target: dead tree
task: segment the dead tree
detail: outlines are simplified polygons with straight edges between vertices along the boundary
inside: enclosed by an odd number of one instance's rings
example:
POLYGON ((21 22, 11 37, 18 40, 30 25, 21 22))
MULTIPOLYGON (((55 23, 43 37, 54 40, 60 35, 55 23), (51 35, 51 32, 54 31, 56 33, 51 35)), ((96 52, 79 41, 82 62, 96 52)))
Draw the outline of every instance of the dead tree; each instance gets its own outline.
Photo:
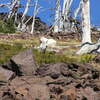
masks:
POLYGON ((82 0, 82 32, 83 30, 82 39, 82 43, 88 42, 91 43, 91 31, 90 18, 90 0, 82 0))
POLYGON ((59 26, 60 24, 60 16, 61 18, 60 13, 60 9, 61 11, 60 4, 60 0, 56 0, 56 6, 55 13, 55 17, 54 28, 54 32, 59 32, 60 28, 59 26))
POLYGON ((100 53, 100 42, 94 43, 95 44, 87 42, 81 45, 81 49, 75 54, 79 54, 78 55, 86 54, 89 53, 87 54, 94 53, 100 53))
POLYGON ((4 4, 0 4, 0 7, 7 7, 9 10, 8 14, 6 14, 8 15, 4 17, 4 21, 9 19, 15 17, 15 19, 17 19, 15 15, 17 15, 17 12, 20 5, 20 0, 12 0, 11 3, 4 4))
POLYGON ((70 28, 70 23, 68 17, 69 17, 70 9, 70 8, 72 4, 73 0, 64 0, 63 4, 62 15, 62 23, 63 21, 61 28, 62 26, 62 30, 65 31, 69 31, 70 30, 69 26, 70 28))
POLYGON ((26 7, 24 11, 22 16, 21 21, 18 26, 17 29, 22 31, 23 32, 27 31, 26 30, 26 25, 24 24, 26 13, 27 15, 28 11, 31 0, 27 0, 26 7))
POLYGON ((80 12, 81 12, 82 8, 82 0, 81 0, 78 7, 75 9, 74 14, 74 18, 75 20, 80 12))
POLYGON ((82 54, 89 53, 98 48, 99 44, 100 43, 98 43, 91 45, 91 32, 90 19, 90 0, 83 0, 81 1, 82 3, 82 33, 83 31, 82 36, 82 44, 84 44, 81 48, 76 54, 82 54))
POLYGON ((71 24, 69 20, 70 7, 71 7, 73 0, 64 0, 63 3, 63 8, 61 13, 61 6, 60 8, 61 4, 60 6, 60 0, 56 0, 56 4, 55 15, 55 19, 54 28, 54 32, 65 31, 70 31, 71 29, 70 28, 70 24, 71 24))
POLYGON ((19 4, 20 0, 14 0, 10 3, 12 4, 9 6, 10 13, 9 11, 8 18, 8 19, 11 18, 16 14, 19 7, 19 4))
POLYGON ((34 29, 35 19, 37 14, 38 14, 40 7, 38 7, 38 4, 39 0, 36 0, 34 8, 34 12, 32 25, 31 32, 32 35, 34 31, 34 29))

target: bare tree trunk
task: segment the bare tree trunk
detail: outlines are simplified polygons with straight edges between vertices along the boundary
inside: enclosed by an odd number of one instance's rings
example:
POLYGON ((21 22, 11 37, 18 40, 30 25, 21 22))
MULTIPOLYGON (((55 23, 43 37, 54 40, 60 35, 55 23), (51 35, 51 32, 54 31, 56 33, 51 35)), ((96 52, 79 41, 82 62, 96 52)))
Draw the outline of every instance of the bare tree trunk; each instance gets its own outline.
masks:
POLYGON ((91 43, 91 32, 90 19, 90 0, 82 0, 82 32, 83 30, 82 39, 82 43, 88 42, 91 43))
POLYGON ((79 13, 82 8, 82 0, 81 0, 79 4, 78 9, 77 7, 74 13, 74 19, 76 19, 76 17, 77 17, 79 13))
POLYGON ((12 17, 13 17, 14 14, 15 16, 16 11, 15 11, 17 7, 18 9, 19 4, 18 6, 18 0, 13 0, 10 7, 10 11, 8 15, 8 19, 12 17))
POLYGON ((39 9, 38 8, 38 1, 40 0, 36 0, 34 10, 33 20, 32 25, 31 34, 33 34, 34 30, 35 19, 39 9))
POLYGON ((59 30, 60 26, 59 28, 60 20, 60 16, 61 18, 60 13, 60 0, 56 0, 56 6, 55 17, 55 21, 54 25, 55 23, 54 28, 54 32, 59 32, 59 30))
POLYGON ((25 21, 25 17, 28 11, 31 0, 27 0, 26 7, 24 11, 21 19, 22 19, 17 28, 17 30, 19 30, 23 32, 24 32, 28 29, 27 28, 24 22, 25 21))
MULTIPOLYGON (((17 20, 18 12, 17 13, 18 9, 17 9, 16 13, 15 14, 15 18, 14 23, 17 23, 18 25, 18 18, 17 20)), ((19 9, 20 4, 20 0, 17 1, 18 7, 19 9)))
POLYGON ((81 48, 76 54, 80 54, 79 55, 81 54, 90 53, 95 50, 97 49, 99 44, 98 43, 96 44, 91 44, 91 32, 90 19, 90 1, 88 0, 82 0, 82 32, 83 30, 82 39, 82 44, 84 44, 81 48))
POLYGON ((72 4, 73 0, 64 0, 63 5, 62 15, 63 17, 63 22, 62 26, 63 24, 62 28, 64 31, 68 31, 68 29, 70 25, 69 26, 70 23, 69 22, 68 15, 69 17, 70 8, 72 4))
POLYGON ((24 22, 26 14, 27 14, 29 8, 30 2, 32 0, 27 0, 27 2, 26 7, 22 16, 22 22, 24 22))

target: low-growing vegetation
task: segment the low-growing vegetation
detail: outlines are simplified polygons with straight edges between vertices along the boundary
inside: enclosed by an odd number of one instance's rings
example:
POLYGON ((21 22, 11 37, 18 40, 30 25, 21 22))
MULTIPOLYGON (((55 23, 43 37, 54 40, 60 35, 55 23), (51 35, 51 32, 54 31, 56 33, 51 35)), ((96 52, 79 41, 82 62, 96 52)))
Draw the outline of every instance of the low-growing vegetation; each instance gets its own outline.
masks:
MULTIPOLYGON (((68 48, 68 50, 66 50, 62 53, 57 53, 49 51, 47 51, 44 53, 38 50, 34 49, 33 48, 33 52, 35 56, 35 58, 36 60, 39 65, 43 63, 50 63, 63 62, 67 63, 68 62, 79 62, 86 63, 91 61, 96 55, 92 54, 87 54, 79 56, 75 55, 73 55, 73 52, 75 52, 74 48, 72 49, 73 48, 68 48)), ((9 40, 6 42, 3 41, 5 40, 0 41, 0 64, 1 64, 9 60, 12 56, 25 49, 29 48, 33 45, 35 44, 36 45, 40 44, 38 43, 38 39, 31 39, 30 41, 24 40, 16 40, 18 39, 14 40, 9 41, 9 40)))
POLYGON ((9 19, 9 20, 5 22, 2 20, 0 20, 0 33, 9 33, 9 34, 17 32, 16 31, 16 29, 14 23, 12 19, 9 19))
POLYGON ((23 50, 22 45, 17 45, 19 44, 13 45, 9 45, 5 44, 7 45, 3 44, 0 44, 0 64, 1 64, 7 61, 14 55, 23 50))
POLYGON ((35 55, 36 60, 38 64, 47 63, 47 64, 50 63, 62 62, 67 63, 75 62, 88 63, 91 61, 92 61, 92 60, 96 55, 91 54, 87 54, 79 56, 75 55, 69 55, 61 54, 57 54, 53 52, 47 52, 43 53, 37 50, 33 50, 33 52, 35 55))

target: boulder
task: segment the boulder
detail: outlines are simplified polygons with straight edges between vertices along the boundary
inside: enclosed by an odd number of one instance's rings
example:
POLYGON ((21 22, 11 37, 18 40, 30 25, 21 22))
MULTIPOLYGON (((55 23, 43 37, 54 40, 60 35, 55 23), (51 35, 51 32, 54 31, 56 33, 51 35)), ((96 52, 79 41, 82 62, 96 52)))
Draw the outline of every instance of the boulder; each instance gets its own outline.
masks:
POLYGON ((3 67, 11 70, 16 73, 16 75, 20 76, 25 75, 29 75, 27 76, 33 75, 35 71, 37 68, 37 64, 36 64, 32 50, 33 49, 28 49, 24 51, 23 51, 16 55, 11 58, 9 62, 3 65, 3 67))
POLYGON ((41 66, 39 66, 41 67, 36 70, 36 75, 39 75, 44 77, 45 76, 49 76, 55 79, 57 79, 61 74, 61 68, 66 66, 66 64, 64 63, 58 63, 54 64, 50 64, 49 66, 49 64, 41 66))
POLYGON ((34 57, 32 50, 33 49, 28 49, 24 51, 19 53, 19 54, 16 55, 11 58, 11 61, 14 66, 13 68, 16 67, 18 68, 20 73, 22 73, 22 75, 33 75, 33 74, 35 71, 37 67, 34 57))
POLYGON ((2 85, 6 82, 7 82, 13 78, 14 76, 14 72, 11 71, 3 68, 1 66, 0 69, 0 85, 2 85))

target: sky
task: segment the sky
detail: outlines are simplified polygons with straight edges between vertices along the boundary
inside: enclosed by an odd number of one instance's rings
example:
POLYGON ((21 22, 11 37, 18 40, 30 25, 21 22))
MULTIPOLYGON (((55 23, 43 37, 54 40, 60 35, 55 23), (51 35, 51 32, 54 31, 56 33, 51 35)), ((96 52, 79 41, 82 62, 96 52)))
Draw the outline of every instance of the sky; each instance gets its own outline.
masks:
MULTIPOLYGON (((55 1, 57 0, 40 0, 39 4, 42 8, 41 7, 40 11, 37 16, 41 18, 41 20, 45 22, 50 25, 54 22, 54 12, 55 14, 54 10, 55 6, 55 1)), ((91 13, 91 24, 95 26, 95 25, 100 26, 100 10, 99 12, 100 8, 100 0, 90 0, 91 10, 90 15, 91 13)), ((79 3, 80 0, 74 0, 73 4, 72 5, 72 9, 71 7, 72 11, 73 13, 74 11, 77 7, 79 3)), ((30 7, 29 11, 28 11, 27 15, 33 15, 33 9, 35 8, 30 7)), ((7 12, 8 10, 5 6, 4 8, 0 8, 0 12, 7 12)), ((12 0, 0 0, 0 3, 7 3, 11 1, 12 0)), ((28 0, 21 0, 21 4, 24 4, 25 5, 27 1, 28 0)), ((24 11, 24 7, 23 9, 19 9, 19 12, 23 12, 24 11)), ((61 6, 63 4, 63 0, 61 0, 61 6)), ((31 3, 35 1, 36 0, 32 0, 32 2, 31 3)))

